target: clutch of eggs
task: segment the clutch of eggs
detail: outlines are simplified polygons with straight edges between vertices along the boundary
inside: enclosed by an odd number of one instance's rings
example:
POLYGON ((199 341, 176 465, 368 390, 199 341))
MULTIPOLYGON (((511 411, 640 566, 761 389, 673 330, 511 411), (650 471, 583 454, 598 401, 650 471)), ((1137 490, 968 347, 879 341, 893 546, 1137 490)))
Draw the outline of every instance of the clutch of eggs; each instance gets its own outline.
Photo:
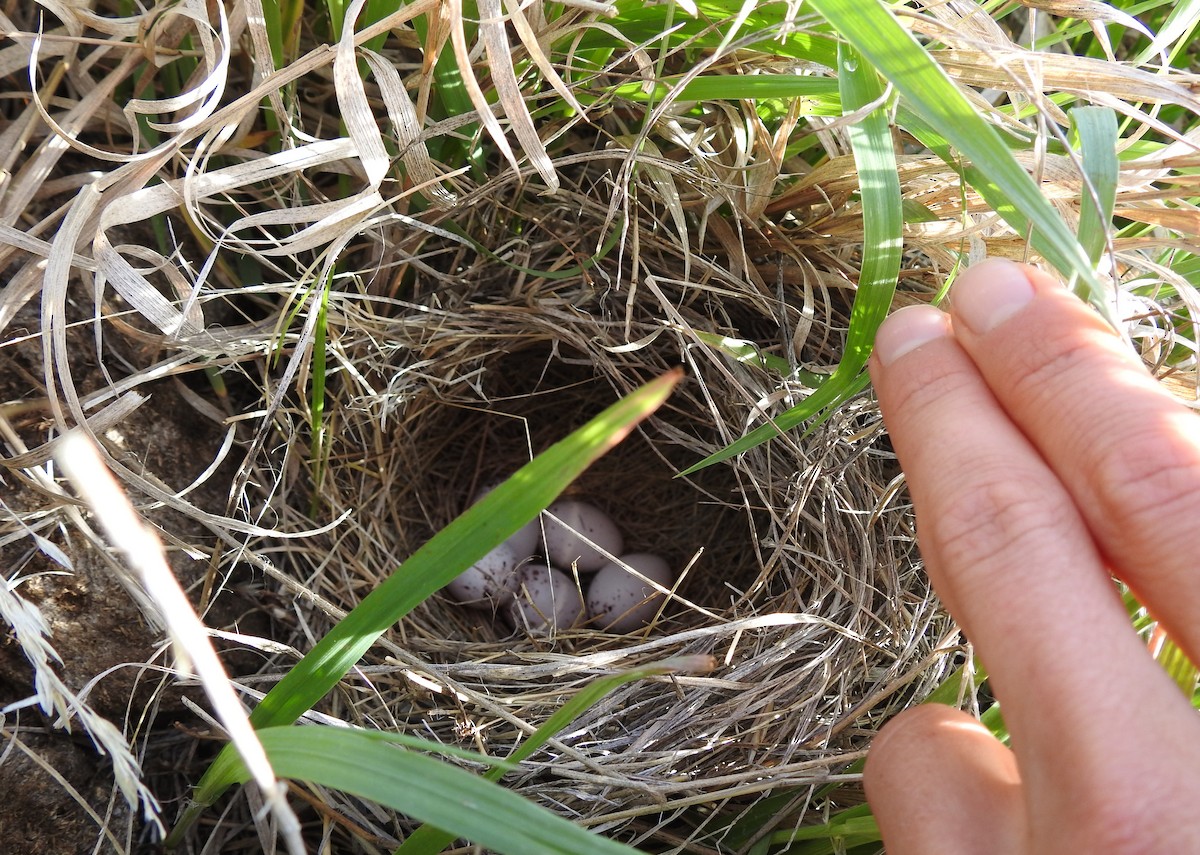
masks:
MULTIPOLYGON (((612 632, 628 632, 647 626, 660 608, 663 594, 629 569, 669 590, 675 576, 665 560, 649 553, 622 554, 625 539, 611 519, 592 503, 568 498, 553 503, 539 520, 532 521, 447 585, 446 592, 465 605, 492 610, 500 609, 517 629, 540 632, 569 628, 583 622, 585 608, 589 625, 612 632), (559 567, 579 573, 594 573, 584 600, 575 579, 559 567), (534 560, 540 551, 546 560, 534 560), (622 556, 614 563, 609 556, 622 556)), ((476 502, 493 489, 486 488, 477 495, 476 502)))

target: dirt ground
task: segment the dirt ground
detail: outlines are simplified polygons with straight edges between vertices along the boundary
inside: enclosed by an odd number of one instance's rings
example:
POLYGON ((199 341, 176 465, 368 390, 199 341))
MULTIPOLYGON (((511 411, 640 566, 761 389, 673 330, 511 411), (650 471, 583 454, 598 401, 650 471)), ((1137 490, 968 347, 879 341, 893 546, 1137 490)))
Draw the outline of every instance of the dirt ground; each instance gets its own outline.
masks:
MULTIPOLYGON (((179 790, 178 778, 187 769, 195 744, 183 735, 205 728, 183 703, 184 692, 168 686, 162 628, 150 624, 130 592, 128 571, 103 542, 93 542, 63 521, 40 531, 43 542, 27 536, 0 546, 0 564, 7 579, 20 579, 19 595, 43 615, 47 639, 62 659, 56 670, 65 685, 100 715, 127 733, 148 780, 157 779, 166 795, 179 790)), ((153 834, 131 812, 114 782, 112 763, 78 727, 64 730, 36 705, 22 706, 35 692, 33 667, 11 628, 0 640, 0 707, 11 709, 3 716, 7 729, 20 736, 6 742, 0 769, 0 849, 31 854, 117 851, 117 840, 101 842, 104 826, 121 835, 120 848, 137 849, 139 833, 153 834)), ((223 432, 188 405, 174 379, 158 382, 144 405, 100 435, 114 457, 178 490, 188 485, 216 458, 223 432)), ((0 403, 17 435, 31 449, 43 443, 49 423, 38 339, 30 337, 17 344, 7 344, 0 365, 0 403)), ((170 566, 198 605, 210 564, 196 548, 213 542, 211 533, 177 513, 158 508, 146 517, 166 531, 170 566)), ((214 600, 205 618, 211 627, 235 631, 262 631, 262 613, 246 589, 233 584, 214 600)), ((8 468, 0 470, 0 496, 10 512, 30 518, 54 512, 61 499, 8 468)), ((189 495, 194 504, 213 514, 224 510, 235 461, 228 461, 189 495)), ((73 370, 82 385, 102 381, 90 335, 78 326, 72 333, 73 370)), ((38 326, 35 307, 27 307, 12 327, 32 331, 38 326)), ((175 805, 163 804, 165 818, 174 816, 175 805)))

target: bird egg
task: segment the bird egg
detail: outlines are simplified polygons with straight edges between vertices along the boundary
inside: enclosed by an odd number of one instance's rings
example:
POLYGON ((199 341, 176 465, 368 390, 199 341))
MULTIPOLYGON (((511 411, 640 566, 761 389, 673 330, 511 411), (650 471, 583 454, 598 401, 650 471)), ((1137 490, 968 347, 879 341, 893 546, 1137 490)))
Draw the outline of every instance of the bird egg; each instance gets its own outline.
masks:
POLYGON ((624 547, 623 536, 609 517, 593 505, 579 500, 562 500, 550 505, 544 524, 544 543, 547 557, 552 564, 565 568, 575 567, 579 572, 590 572, 598 570, 610 560, 585 541, 590 541, 614 556, 619 555, 624 547))
POLYGON ((633 553, 621 557, 621 563, 608 563, 597 572, 588 588, 586 605, 593 625, 604 630, 621 633, 633 631, 647 626, 657 613, 664 595, 654 587, 626 569, 624 564, 665 588, 671 589, 674 576, 667 562, 659 556, 647 553, 633 553))

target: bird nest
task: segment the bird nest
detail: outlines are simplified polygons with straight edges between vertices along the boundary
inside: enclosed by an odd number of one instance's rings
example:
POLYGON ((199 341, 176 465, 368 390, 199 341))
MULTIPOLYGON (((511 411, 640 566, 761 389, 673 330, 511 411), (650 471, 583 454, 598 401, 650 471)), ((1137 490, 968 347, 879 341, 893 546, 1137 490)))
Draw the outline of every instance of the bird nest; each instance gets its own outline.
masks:
MULTIPOLYGON (((897 492, 898 470, 871 396, 858 396, 804 436, 783 437, 722 464, 680 478, 680 472, 812 391, 799 381, 784 381, 729 341, 771 341, 800 328, 808 335, 775 350, 793 361, 830 364, 841 346, 849 288, 811 287, 835 281, 798 257, 772 256, 758 266, 779 280, 812 277, 805 287, 776 288, 757 273, 739 276, 644 230, 636 275, 617 249, 593 265, 556 277, 535 272, 564 265, 563 235, 577 245, 604 244, 605 210, 591 199, 543 200, 519 255, 453 253, 415 273, 398 268, 358 280, 355 295, 335 290, 329 301, 330 380, 325 453, 310 478, 284 479, 272 506, 290 529, 340 523, 288 548, 286 576, 322 601, 348 610, 475 497, 636 386, 681 364, 686 378, 664 407, 568 488, 607 512, 625 534, 626 550, 659 553, 685 575, 655 623, 640 632, 616 635, 585 626, 534 635, 438 593, 400 622, 365 668, 349 677, 321 711, 364 726, 396 726, 503 757, 586 684, 616 671, 689 654, 712 664, 708 671, 635 681, 615 690, 506 779, 506 785, 582 823, 636 841, 655 834, 700 839, 772 790, 793 789, 805 805, 819 786, 841 778, 885 717, 944 677, 957 639, 919 571, 908 508, 897 492)), ((274 421, 280 438, 305 436, 304 409, 280 410, 274 421)), ((386 838, 387 829, 348 803, 344 808, 386 838)), ((778 822, 799 822, 802 812, 777 816, 778 822)))

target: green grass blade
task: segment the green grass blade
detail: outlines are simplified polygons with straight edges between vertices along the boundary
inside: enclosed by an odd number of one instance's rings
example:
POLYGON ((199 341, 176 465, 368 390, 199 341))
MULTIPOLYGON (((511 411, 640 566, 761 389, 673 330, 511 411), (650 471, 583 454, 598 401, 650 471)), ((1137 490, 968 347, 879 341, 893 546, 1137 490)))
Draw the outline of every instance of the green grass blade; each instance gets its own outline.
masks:
MULTIPOLYGON (((863 257, 859 282, 852 309, 846 347, 837 369, 814 393, 799 404, 683 472, 689 474, 758 446, 830 407, 835 406, 866 386, 864 369, 871 352, 876 331, 889 310, 896 286, 902 254, 903 212, 892 133, 886 104, 881 104, 847 130, 859 175, 860 197, 864 221, 863 257)), ((853 47, 844 44, 839 47, 838 79, 841 99, 846 111, 850 113, 882 100, 885 90, 878 73, 862 60, 853 47)))
MULTIPOLYGON (((288 672, 251 713, 250 720, 258 728, 292 723, 328 692, 381 635, 428 596, 440 588, 535 517, 588 466, 622 440, 634 426, 661 405, 682 376, 678 368, 649 383, 613 405, 566 438, 550 447, 454 520, 418 550, 321 639, 307 655, 288 672)), ((210 766, 197 787, 194 800, 200 808, 213 802, 230 784, 216 778, 210 766)), ((191 822, 196 812, 190 811, 184 818, 191 822)), ((233 753, 228 745, 222 753, 233 753)))
POLYGON ((640 83, 623 84, 615 88, 615 94, 627 100, 637 102, 659 102, 669 94, 675 101, 695 101, 798 98, 803 101, 805 115, 837 116, 842 112, 837 81, 824 77, 768 74, 750 75, 725 75, 700 75, 681 85, 672 78, 659 78, 649 91, 640 83))
MULTIPOLYGON (((448 830, 491 851, 513 855, 636 855, 639 850, 596 835, 496 784, 430 756, 418 752, 380 745, 390 735, 356 729, 325 727, 271 727, 258 732, 275 772, 283 777, 312 782, 363 798, 448 830)), ((235 754, 219 762, 227 776, 244 783, 249 776, 235 754)))
POLYGON ((1200 671, 1185 654, 1171 639, 1165 638, 1155 658, 1171 678, 1181 689, 1189 699, 1196 695, 1200 678, 1200 671))
POLYGON ((1115 113, 1110 108, 1096 107, 1078 107, 1070 111, 1073 141, 1078 144, 1085 181, 1081 201, 1081 214, 1078 229, 1078 240, 1094 266, 1109 245, 1109 235, 1117 188, 1119 164, 1117 153, 1118 129, 1115 113))
MULTIPOLYGON (((495 758, 476 752, 396 732, 372 730, 356 727, 336 727, 324 725, 312 725, 300 726, 287 725, 261 729, 257 732, 265 747, 268 740, 273 740, 278 744, 288 744, 294 740, 305 740, 330 748, 336 747, 339 743, 338 738, 324 735, 333 731, 353 734, 351 742, 373 742, 377 748, 380 743, 398 746, 411 751, 454 758, 500 769, 501 774, 514 768, 514 764, 507 760, 495 758), (293 731, 297 736, 283 736, 284 731, 293 731)), ((244 783, 247 779, 248 770, 235 752, 219 755, 212 765, 217 775, 234 783, 244 783)), ((328 758, 335 758, 339 755, 331 753, 328 758)))
POLYGON ((1043 196, 1038 186, 1012 155, 996 129, 977 114, 968 100, 945 72, 879 0, 810 0, 809 5, 825 19, 898 89, 906 105, 969 159, 973 168, 964 176, 988 203, 1018 234, 1027 235, 1032 245, 1108 319, 1114 321, 1105 290, 1079 242, 1043 196))
MULTIPOLYGON (((507 758, 507 763, 516 763, 531 756, 552 737, 613 690, 627 683, 662 674, 711 670, 713 663, 709 656, 681 656, 615 674, 592 682, 574 696, 548 719, 507 758)), ((452 843, 457 835, 454 830, 425 824, 406 839, 393 855, 435 855, 452 843)), ((508 770, 502 766, 496 766, 481 776, 490 781, 498 781, 508 770)))
POLYGON ((881 839, 879 829, 868 805, 862 804, 838 812, 826 823, 780 831, 773 834, 770 839, 773 844, 786 846, 778 855, 836 855, 851 850, 855 847, 878 843, 881 839))
POLYGON ((263 20, 263 25, 266 31, 275 67, 280 69, 285 63, 284 32, 283 13, 281 9, 279 0, 263 0, 262 4, 263 20))
MULTIPOLYGON (((617 29, 632 44, 662 43, 664 32, 669 32, 668 42, 671 47, 686 43, 691 49, 714 49, 720 45, 729 24, 741 11, 740 4, 727 4, 719 2, 697 2, 698 18, 686 18, 670 11, 662 4, 650 5, 641 0, 620 0, 615 5, 615 14, 605 22, 617 29)), ((763 34, 762 41, 745 46, 745 50, 756 50, 776 56, 803 60, 832 68, 836 61, 836 41, 828 35, 805 30, 790 30, 782 40, 775 35, 788 25, 789 8, 784 3, 765 3, 750 11, 743 25, 743 32, 763 34)), ((612 48, 611 37, 598 30, 589 30, 578 41, 578 50, 612 48)))
POLYGON ((692 334, 700 341, 719 350, 739 363, 750 364, 788 379, 797 381, 810 388, 818 388, 833 375, 820 374, 792 366, 786 359, 765 352, 754 342, 699 330, 691 330, 692 334))
POLYGON ((1184 652, 1180 650, 1149 612, 1128 588, 1122 585, 1122 598, 1134 629, 1145 639, 1155 659, 1188 698, 1193 698, 1199 688, 1200 671, 1184 652))
POLYGON ((314 487, 310 510, 315 512, 319 502, 319 492, 323 476, 326 451, 326 440, 324 418, 327 381, 327 331, 329 295, 332 288, 333 273, 330 269, 324 283, 318 308, 318 316, 315 329, 311 365, 310 410, 310 460, 314 487))
POLYGON ((1175 47, 1170 58, 1173 65, 1178 54, 1185 52, 1193 42, 1195 30, 1200 23, 1200 0, 1182 0, 1171 4, 1171 12, 1159 28, 1153 43, 1149 44, 1131 63, 1135 67, 1141 66, 1161 50, 1171 44, 1175 47))

